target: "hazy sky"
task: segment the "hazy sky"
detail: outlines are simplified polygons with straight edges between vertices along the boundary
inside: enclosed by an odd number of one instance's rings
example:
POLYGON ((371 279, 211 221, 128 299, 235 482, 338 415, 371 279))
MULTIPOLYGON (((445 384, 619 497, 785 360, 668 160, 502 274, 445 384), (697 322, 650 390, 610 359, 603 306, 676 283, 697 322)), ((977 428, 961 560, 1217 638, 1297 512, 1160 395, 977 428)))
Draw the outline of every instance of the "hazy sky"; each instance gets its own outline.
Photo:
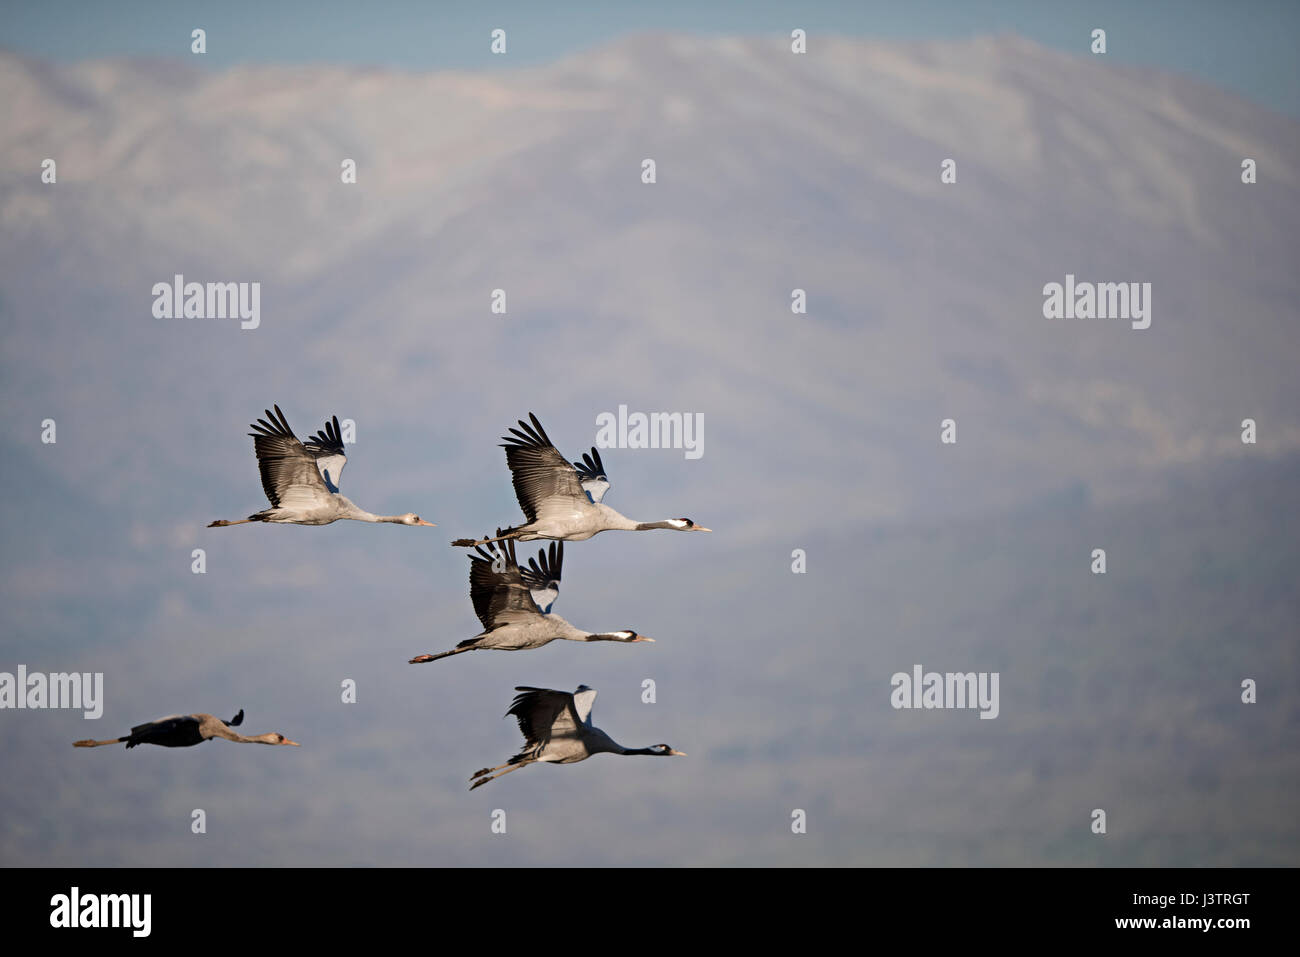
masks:
POLYGON ((796 25, 812 32, 899 38, 956 37, 1008 31, 1063 50, 1084 52, 1093 28, 1106 28, 1110 58, 1191 74, 1287 113, 1300 112, 1300 81, 1294 42, 1300 31, 1300 6, 1287 0, 1245 0, 1236 4, 1206 0, 1091 0, 1082 3, 1065 0, 923 0, 890 2, 737 0, 671 0, 652 4, 599 0, 584 2, 357 2, 334 0, 305 4, 249 1, 160 3, 132 0, 110 3, 55 2, 7 4, 3 10, 0 46, 61 59, 139 55, 188 56, 190 30, 201 25, 209 36, 204 65, 217 68, 236 62, 324 62, 388 65, 418 70, 518 65, 543 61, 632 31, 659 30, 722 34, 786 33, 796 25), (488 54, 486 34, 498 26, 508 30, 511 55, 504 61, 488 54))
POLYGON ((613 3, 552 23, 521 5, 510 48, 527 69, 466 75, 422 71, 486 64, 486 13, 445 20, 422 4, 381 17, 363 3, 337 13, 168 13, 31 5, 4 34, 24 55, 0 54, 0 554, 0 668, 104 673, 103 718, 67 711, 0 711, 0 864, 1297 864, 1300 711, 1297 337, 1300 122, 1217 87, 1289 90, 1291 16, 1227 23, 1207 6, 1115 4, 1108 58, 1083 53, 1092 18, 1074 5, 906 7, 912 20, 846 4, 844 22, 865 34, 1026 33, 926 43, 828 36, 797 57, 780 40, 790 21, 766 5, 734 4, 741 19, 613 3), (570 458, 596 442, 596 417, 619 408, 704 415, 703 456, 672 449, 608 449, 609 504, 639 519, 691 517, 716 533, 611 533, 568 546, 558 612, 581 628, 648 633, 656 644, 555 644, 531 653, 478 652, 423 666, 405 663, 477 633, 464 554, 447 543, 519 519, 498 437, 531 410, 570 458), (358 423, 342 491, 375 513, 416 512, 440 526, 205 527, 265 507, 247 425, 273 402, 304 435, 335 414, 358 423), (517 684, 566 688, 597 687, 596 723, 629 747, 668 742, 689 758, 598 757, 571 767, 528 768, 469 794, 467 775, 512 755, 520 741, 505 713, 517 684), (301 749, 215 743, 185 750, 70 747, 171 712, 243 710, 245 731, 287 733, 301 749), (891 708, 891 676, 915 667, 1001 675, 999 716, 891 708), (262 283, 260 326, 154 317, 152 287, 180 273, 192 281, 262 283), (1045 318, 1043 287, 1067 279, 1152 284, 1151 324, 1045 318), (209 70, 131 56, 184 52, 196 16, 208 20, 209 70), (1240 701, 1244 678, 1260 680, 1258 704, 1240 701), (1089 829, 1097 807, 1111 815, 1104 839, 1089 829), (489 311, 495 288, 508 291, 507 315, 489 311), (508 812, 508 835, 490 831, 495 808, 508 812), (1242 183, 1243 156, 1258 162, 1258 182, 1242 183))

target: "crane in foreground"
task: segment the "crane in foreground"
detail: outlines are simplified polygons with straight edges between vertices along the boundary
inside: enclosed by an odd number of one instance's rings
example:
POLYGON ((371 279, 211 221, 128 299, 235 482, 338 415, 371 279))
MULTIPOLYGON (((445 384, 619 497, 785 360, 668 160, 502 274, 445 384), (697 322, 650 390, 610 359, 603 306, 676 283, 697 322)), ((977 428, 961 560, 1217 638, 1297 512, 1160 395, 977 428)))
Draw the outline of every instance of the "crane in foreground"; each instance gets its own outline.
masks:
POLYGON ((452 650, 436 654, 422 654, 409 660, 410 664, 430 662, 465 652, 482 649, 505 650, 531 650, 558 639, 582 641, 654 642, 652 638, 627 630, 592 634, 577 628, 550 610, 558 594, 563 562, 563 543, 552 542, 548 552, 544 547, 526 568, 517 565, 514 541, 507 540, 478 547, 470 557, 470 589, 472 603, 485 631, 461 642, 452 650))
POLYGON ((525 741, 524 748, 504 765, 478 770, 471 778, 471 790, 531 763, 572 764, 598 753, 629 755, 686 756, 684 752, 676 751, 666 744, 657 744, 646 748, 630 749, 617 744, 605 732, 591 724, 591 711, 597 692, 585 685, 580 685, 573 693, 522 686, 516 687, 517 695, 507 713, 516 717, 525 741))
POLYGON ((127 750, 143 743, 167 747, 184 747, 196 745, 215 738, 223 738, 233 742, 301 746, 297 743, 276 732, 246 737, 231 729, 242 724, 244 713, 242 709, 228 722, 206 713, 168 716, 133 727, 129 735, 107 740, 84 739, 74 742, 74 747, 97 747, 125 742, 127 750))
POLYGON ((664 529, 707 532, 712 531, 684 517, 645 523, 631 519, 603 503, 603 498, 610 485, 598 450, 594 447, 580 461, 570 464, 552 443, 535 414, 530 413, 531 425, 519 419, 519 429, 509 428, 513 435, 502 437, 517 499, 528 520, 525 524, 500 531, 497 538, 459 539, 452 542, 455 547, 477 546, 504 539, 527 541, 542 539, 581 541, 607 530, 633 530, 664 529))
POLYGON ((324 429, 304 443, 296 437, 277 404, 273 412, 266 409, 265 418, 250 426, 263 487, 272 507, 238 520, 216 520, 207 527, 221 527, 252 522, 263 522, 308 525, 326 525, 341 519, 434 527, 414 513, 383 517, 364 510, 339 493, 338 483, 347 460, 337 415, 327 422, 324 429))

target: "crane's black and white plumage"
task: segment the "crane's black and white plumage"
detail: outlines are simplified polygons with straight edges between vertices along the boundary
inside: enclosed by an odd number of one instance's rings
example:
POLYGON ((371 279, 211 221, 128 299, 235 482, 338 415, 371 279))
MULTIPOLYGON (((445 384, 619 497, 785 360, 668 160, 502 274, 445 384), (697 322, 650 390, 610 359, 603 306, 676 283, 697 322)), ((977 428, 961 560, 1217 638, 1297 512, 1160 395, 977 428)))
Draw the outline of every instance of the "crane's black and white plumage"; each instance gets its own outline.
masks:
POLYGON ((591 712, 597 691, 581 684, 573 693, 521 686, 514 689, 519 692, 507 713, 516 717, 526 743, 520 752, 503 765, 479 770, 471 778, 471 790, 507 773, 532 763, 571 764, 600 753, 628 755, 683 756, 684 752, 676 751, 666 744, 658 744, 645 748, 631 749, 621 746, 591 722, 591 712))
POLYGON ((534 602, 543 614, 550 614, 554 601, 558 596, 563 560, 563 542, 551 542, 548 553, 546 549, 539 550, 538 556, 530 559, 527 567, 520 566, 521 577, 527 586, 534 602))
POLYGON ((207 527, 218 527, 254 522, 326 525, 341 519, 378 523, 433 526, 414 513, 389 516, 377 515, 364 510, 339 493, 339 482, 347 459, 337 417, 332 417, 321 431, 304 443, 296 437, 277 404, 251 427, 263 488, 272 506, 241 521, 216 520, 207 527))
POLYGON ((222 738, 236 742, 299 746, 297 742, 293 741, 278 733, 269 733, 253 736, 244 736, 232 730, 243 722, 244 713, 242 709, 228 722, 206 713, 168 716, 133 727, 130 734, 119 738, 103 740, 84 739, 74 742, 74 747, 97 747, 125 742, 127 750, 143 743, 167 747, 184 747, 196 745, 215 738, 222 738))
POLYGON ((503 539, 581 541, 607 530, 635 530, 668 529, 684 531, 711 531, 686 518, 669 519, 653 522, 634 521, 603 503, 603 498, 610 485, 598 450, 594 448, 579 461, 570 464, 550 441, 537 417, 530 412, 531 425, 520 420, 518 429, 510 428, 512 435, 502 437, 517 499, 528 521, 520 526, 506 529, 496 538, 455 540, 452 544, 459 547, 480 545, 503 539))
POLYGON ((541 647, 557 639, 584 641, 653 642, 652 638, 628 630, 600 633, 590 633, 577 628, 550 611, 558 594, 563 562, 563 543, 551 543, 549 551, 543 547, 526 568, 517 565, 514 541, 494 542, 478 547, 470 557, 470 589, 472 603, 485 631, 461 642, 452 650, 436 654, 424 654, 410 659, 408 663, 425 663, 469 651, 483 649, 506 650, 527 650, 541 647))

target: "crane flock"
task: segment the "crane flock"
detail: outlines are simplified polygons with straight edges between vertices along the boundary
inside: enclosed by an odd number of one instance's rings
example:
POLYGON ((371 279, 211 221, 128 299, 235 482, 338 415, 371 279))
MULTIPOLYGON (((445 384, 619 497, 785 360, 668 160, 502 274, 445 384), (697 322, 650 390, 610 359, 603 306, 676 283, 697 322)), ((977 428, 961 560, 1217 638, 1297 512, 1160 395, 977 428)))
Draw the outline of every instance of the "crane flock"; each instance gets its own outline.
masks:
MULTIPOLYGON (((413 656, 408 663, 425 663, 475 650, 531 651, 555 641, 641 643, 655 640, 630 629, 588 633, 552 612, 561 581, 565 542, 582 541, 608 530, 712 531, 684 517, 647 522, 632 520, 602 502, 610 485, 600 453, 595 447, 570 464, 551 441, 535 414, 502 437, 515 494, 527 522, 479 539, 457 539, 451 545, 470 548, 470 598, 484 630, 447 651, 413 656), (516 541, 551 540, 525 567, 517 564, 516 541)), ((347 456, 337 415, 304 442, 296 436, 277 404, 250 427, 262 485, 271 507, 237 520, 216 520, 208 528, 251 523, 326 525, 343 520, 433 527, 413 512, 386 516, 362 510, 338 491, 347 456)), ((573 764, 598 753, 663 756, 685 755, 665 744, 633 749, 623 747, 590 721, 596 691, 581 683, 573 693, 521 685, 506 715, 515 716, 526 744, 505 764, 474 773, 470 790, 531 763, 573 764)), ((228 722, 206 713, 172 715, 133 727, 128 735, 107 740, 79 739, 75 747, 95 747, 125 743, 127 750, 143 743, 172 748, 193 746, 217 738, 243 743, 300 746, 278 732, 246 737, 234 730, 245 717, 242 710, 228 722)))

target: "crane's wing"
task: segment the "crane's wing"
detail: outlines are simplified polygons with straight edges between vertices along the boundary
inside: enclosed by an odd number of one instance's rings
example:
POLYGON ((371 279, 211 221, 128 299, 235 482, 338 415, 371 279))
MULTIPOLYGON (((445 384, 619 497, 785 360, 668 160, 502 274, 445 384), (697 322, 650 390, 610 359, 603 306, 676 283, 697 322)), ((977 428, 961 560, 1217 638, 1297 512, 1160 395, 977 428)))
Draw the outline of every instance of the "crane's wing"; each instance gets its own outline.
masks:
POLYGON ((574 712, 577 719, 588 727, 592 726, 590 715, 597 694, 596 690, 581 684, 572 696, 574 712))
POLYGON ((131 735, 140 734, 144 732, 164 726, 175 726, 177 722, 191 721, 198 722, 192 715, 169 715, 131 728, 131 735))
POLYGON ((250 426, 255 431, 248 434, 253 437, 264 491, 273 507, 309 506, 320 501, 329 493, 314 458, 293 433, 277 404, 273 413, 267 409, 265 418, 250 426))
POLYGON ((325 484, 331 492, 338 493, 342 471, 347 462, 346 453, 337 416, 333 416, 326 424, 324 428, 306 441, 303 446, 312 454, 325 484))
POLYGON ((593 504, 601 502, 610 485, 598 449, 592 446, 590 453, 585 453, 581 462, 575 461, 573 465, 579 477, 581 486, 593 504))
POLYGON ((552 542, 549 546, 549 555, 546 548, 540 549, 537 558, 530 559, 528 567, 520 569, 522 578, 539 610, 544 614, 549 614, 555 600, 558 596, 563 558, 563 542, 552 542))
POLYGON ((190 728, 197 734, 200 722, 195 715, 171 715, 133 727, 126 743, 128 749, 142 743, 147 743, 152 739, 165 737, 179 729, 190 728))
POLYGON ((521 508, 531 523, 552 510, 567 515, 572 514, 575 504, 589 505, 590 500, 581 483, 577 472, 550 441, 536 416, 530 412, 531 426, 519 419, 521 429, 509 428, 512 436, 503 436, 502 447, 506 449, 507 462, 512 474, 512 482, 521 508))
MULTIPOLYGON (((540 613, 521 575, 515 556, 515 545, 513 539, 500 542, 493 542, 476 549, 477 555, 471 555, 470 582, 471 598, 476 613, 487 632, 503 625, 537 618, 540 613)), ((499 528, 497 534, 503 534, 499 528)))
POLYGON ((244 712, 242 708, 231 720, 224 722, 228 727, 236 727, 242 724, 244 717, 244 712))
POLYGON ((576 737, 578 730, 578 719, 573 707, 573 695, 556 690, 517 686, 515 690, 523 693, 516 696, 507 714, 517 718, 520 731, 526 742, 523 752, 539 750, 554 738, 576 737))

